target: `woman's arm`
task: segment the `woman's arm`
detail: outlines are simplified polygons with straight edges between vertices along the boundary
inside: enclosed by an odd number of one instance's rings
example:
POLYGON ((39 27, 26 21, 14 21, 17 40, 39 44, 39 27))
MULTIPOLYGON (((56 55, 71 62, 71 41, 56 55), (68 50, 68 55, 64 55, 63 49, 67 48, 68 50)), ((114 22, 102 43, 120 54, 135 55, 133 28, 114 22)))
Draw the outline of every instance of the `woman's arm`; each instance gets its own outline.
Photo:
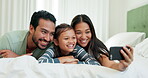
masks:
POLYGON ((120 60, 119 63, 113 61, 112 60, 109 60, 109 58, 106 56, 105 55, 101 55, 101 57, 98 59, 100 61, 101 65, 121 71, 125 70, 131 63, 133 61, 133 48, 129 46, 126 46, 129 47, 129 50, 126 47, 123 48, 125 50, 125 52, 122 50, 120 51, 122 54, 124 56, 125 60, 120 60), (126 52, 126 53, 125 52, 126 52))

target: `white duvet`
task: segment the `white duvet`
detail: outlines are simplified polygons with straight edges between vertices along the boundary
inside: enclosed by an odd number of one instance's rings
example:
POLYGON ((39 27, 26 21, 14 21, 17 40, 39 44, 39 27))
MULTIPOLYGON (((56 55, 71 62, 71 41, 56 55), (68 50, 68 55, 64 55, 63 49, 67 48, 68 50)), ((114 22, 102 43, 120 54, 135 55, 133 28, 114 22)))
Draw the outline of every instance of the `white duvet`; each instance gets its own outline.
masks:
POLYGON ((145 43, 148 43, 148 38, 141 43, 139 44, 135 47, 134 60, 132 63, 125 71, 121 72, 116 70, 101 66, 88 65, 72 64, 48 64, 50 63, 42 64, 38 64, 38 61, 34 58, 31 56, 23 56, 15 58, 1 58, 0 61, 0 78, 148 78, 148 58, 144 56, 148 56, 148 44, 145 43))
POLYGON ((30 56, 20 56, 22 57, 12 58, 7 58, 0 59, 0 78, 148 78, 148 59, 140 57, 138 58, 140 59, 135 59, 131 65, 123 72, 117 71, 106 67, 100 66, 87 65, 69 64, 48 64, 50 63, 42 64, 38 64, 38 61, 34 58, 30 56))

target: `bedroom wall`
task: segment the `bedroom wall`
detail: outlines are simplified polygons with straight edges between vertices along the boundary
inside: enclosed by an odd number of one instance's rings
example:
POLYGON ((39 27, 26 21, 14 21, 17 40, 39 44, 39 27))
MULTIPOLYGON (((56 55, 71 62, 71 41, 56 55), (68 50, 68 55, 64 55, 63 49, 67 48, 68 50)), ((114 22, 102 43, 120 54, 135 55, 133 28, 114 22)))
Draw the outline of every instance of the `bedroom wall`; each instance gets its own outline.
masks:
POLYGON ((109 5, 109 37, 110 37, 118 33, 122 32, 126 32, 126 27, 127 29, 126 25, 127 27, 127 11, 128 11, 135 8, 139 7, 143 5, 148 4, 148 0, 110 0, 109 5))

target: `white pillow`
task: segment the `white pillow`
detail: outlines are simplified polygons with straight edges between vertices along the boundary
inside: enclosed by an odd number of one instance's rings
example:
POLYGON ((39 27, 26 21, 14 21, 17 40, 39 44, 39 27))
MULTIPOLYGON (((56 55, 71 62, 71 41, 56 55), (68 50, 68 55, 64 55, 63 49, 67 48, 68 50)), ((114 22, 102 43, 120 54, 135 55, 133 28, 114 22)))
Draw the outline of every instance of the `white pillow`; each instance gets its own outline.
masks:
POLYGON ((134 51, 136 52, 134 53, 143 57, 148 58, 148 38, 145 39, 140 43, 136 45, 134 51))
POLYGON ((137 44, 144 40, 146 36, 147 35, 143 32, 121 32, 123 33, 119 33, 113 36, 106 41, 105 44, 106 45, 108 49, 112 46, 124 46, 129 45, 133 47, 137 44))

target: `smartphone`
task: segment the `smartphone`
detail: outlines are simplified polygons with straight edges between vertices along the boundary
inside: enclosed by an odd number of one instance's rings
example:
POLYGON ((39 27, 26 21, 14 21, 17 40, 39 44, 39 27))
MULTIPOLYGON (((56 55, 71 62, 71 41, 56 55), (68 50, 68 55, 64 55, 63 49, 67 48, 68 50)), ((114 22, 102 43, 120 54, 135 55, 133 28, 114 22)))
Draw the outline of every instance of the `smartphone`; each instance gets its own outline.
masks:
POLYGON ((110 47, 109 58, 111 60, 124 60, 124 56, 121 54, 120 50, 122 49, 123 51, 123 47, 110 47))

